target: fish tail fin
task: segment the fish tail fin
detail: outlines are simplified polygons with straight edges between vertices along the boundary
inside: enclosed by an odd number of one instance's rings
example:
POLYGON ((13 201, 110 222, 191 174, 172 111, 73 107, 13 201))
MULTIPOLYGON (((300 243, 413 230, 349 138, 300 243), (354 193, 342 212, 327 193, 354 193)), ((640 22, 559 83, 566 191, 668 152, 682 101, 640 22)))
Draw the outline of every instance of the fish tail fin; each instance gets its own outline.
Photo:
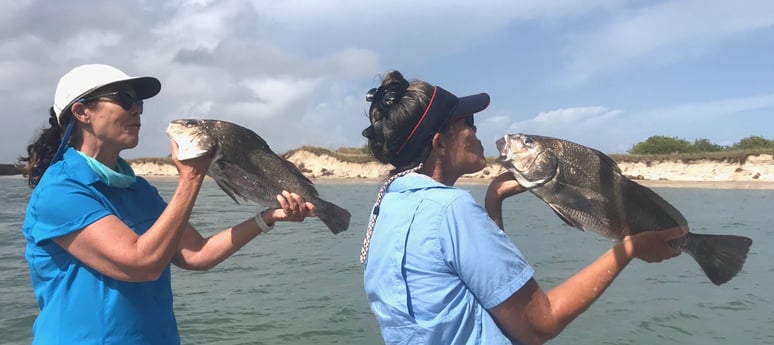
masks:
POLYGON ((711 281, 716 285, 720 285, 732 279, 741 269, 746 259, 752 240, 747 237, 731 235, 721 235, 697 234, 689 233, 687 237, 683 250, 694 258, 711 281))
POLYGON ((321 199, 314 202, 317 209, 317 217, 329 228, 332 233, 336 234, 348 229, 351 216, 350 212, 330 202, 321 199))

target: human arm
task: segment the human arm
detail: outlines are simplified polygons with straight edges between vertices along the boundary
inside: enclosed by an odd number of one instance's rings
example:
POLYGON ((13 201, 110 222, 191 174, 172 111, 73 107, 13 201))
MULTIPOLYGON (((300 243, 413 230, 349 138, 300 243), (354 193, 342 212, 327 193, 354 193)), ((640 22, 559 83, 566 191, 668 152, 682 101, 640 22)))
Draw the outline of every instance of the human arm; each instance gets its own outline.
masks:
MULTIPOLYGON (((527 344, 541 344, 555 337, 572 321, 592 304, 612 283, 633 258, 639 258, 647 262, 658 262, 679 255, 680 251, 673 248, 668 242, 672 239, 683 237, 687 234, 687 229, 678 227, 670 230, 645 232, 625 237, 592 263, 561 284, 546 293, 535 280, 531 279, 520 289, 503 302, 488 310, 509 335, 527 344)), ((490 183, 485 200, 486 209, 489 216, 500 228, 504 229, 502 217, 502 202, 506 198, 527 190, 517 183, 511 173, 507 172, 498 176, 490 183)))
POLYGON ((506 171, 493 179, 489 184, 485 198, 485 208, 489 216, 500 229, 504 229, 502 214, 502 201, 506 198, 523 192, 527 190, 515 180, 512 173, 506 171))
POLYGON ((143 235, 139 236, 116 215, 107 215, 81 229, 53 239, 57 244, 86 265, 114 279, 137 282, 155 280, 164 272, 173 256, 177 252, 180 240, 186 227, 197 196, 210 163, 210 157, 204 157, 183 161, 177 160, 177 145, 172 141, 172 159, 179 172, 178 185, 167 206, 153 224, 143 235))
POLYGON ((509 336, 527 344, 541 344, 555 337, 572 321, 585 310, 611 285, 613 281, 633 258, 639 258, 647 262, 658 262, 679 255, 679 251, 671 247, 668 242, 672 239, 679 238, 686 235, 687 229, 678 227, 670 230, 645 232, 624 238, 592 263, 558 286, 545 293, 537 282, 533 279, 506 300, 489 311, 509 336))
MULTIPOLYGON (((172 262, 179 267, 191 270, 208 270, 225 260, 250 241, 259 235, 261 231, 254 218, 250 218, 239 224, 221 231, 205 239, 192 225, 188 224, 180 244, 180 248, 174 257, 172 262)), ((302 221, 307 217, 316 217, 316 206, 306 201, 297 194, 284 191, 276 197, 280 204, 279 208, 263 210, 259 215, 267 225, 272 226, 279 221, 289 221, 298 222, 302 221)))

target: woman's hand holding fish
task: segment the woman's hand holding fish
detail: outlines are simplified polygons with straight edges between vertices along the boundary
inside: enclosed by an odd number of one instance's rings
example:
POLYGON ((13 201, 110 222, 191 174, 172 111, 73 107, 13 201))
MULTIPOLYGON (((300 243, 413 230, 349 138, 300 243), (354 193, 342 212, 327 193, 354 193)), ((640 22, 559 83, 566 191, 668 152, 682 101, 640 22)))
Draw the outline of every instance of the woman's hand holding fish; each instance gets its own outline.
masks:
POLYGON ((493 179, 490 184, 487 191, 487 197, 492 196, 499 200, 502 200, 525 191, 527 190, 515 180, 513 173, 506 171, 493 179))
POLYGON ((306 201, 299 195, 295 193, 291 193, 287 191, 283 191, 282 193, 277 195, 277 200, 281 207, 271 210, 271 217, 274 221, 266 223, 272 224, 276 221, 286 221, 301 222, 307 217, 316 217, 316 207, 311 203, 306 201))
POLYGON ((178 171, 180 178, 188 178, 192 179, 203 178, 206 174, 209 168, 212 159, 211 155, 207 155, 182 161, 178 159, 179 146, 174 140, 170 140, 171 146, 171 158, 178 171))
POLYGON ((660 231, 646 231, 630 236, 625 237, 622 241, 627 252, 634 257, 638 258, 649 263, 659 262, 676 256, 680 255, 681 251, 670 244, 670 241, 684 237, 688 234, 688 229, 684 227, 676 227, 660 231))

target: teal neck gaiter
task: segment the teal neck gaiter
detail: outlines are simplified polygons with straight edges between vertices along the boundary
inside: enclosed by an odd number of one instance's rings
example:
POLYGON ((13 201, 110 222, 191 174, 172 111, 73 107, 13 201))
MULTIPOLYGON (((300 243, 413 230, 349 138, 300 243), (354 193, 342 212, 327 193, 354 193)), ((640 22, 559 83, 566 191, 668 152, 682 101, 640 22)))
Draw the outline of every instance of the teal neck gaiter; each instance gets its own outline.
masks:
POLYGON ((117 171, 110 168, 94 158, 90 157, 79 151, 75 150, 77 152, 84 158, 94 173, 98 175, 102 182, 112 187, 119 188, 127 188, 136 181, 136 176, 130 165, 123 159, 119 157, 117 161, 117 171))

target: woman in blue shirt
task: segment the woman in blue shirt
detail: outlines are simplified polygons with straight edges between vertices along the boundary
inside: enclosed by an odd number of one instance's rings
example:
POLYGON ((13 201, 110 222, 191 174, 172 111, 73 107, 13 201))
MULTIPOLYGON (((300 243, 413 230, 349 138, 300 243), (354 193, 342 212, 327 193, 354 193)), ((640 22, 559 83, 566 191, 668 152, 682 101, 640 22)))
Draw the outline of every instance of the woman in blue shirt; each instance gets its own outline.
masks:
POLYGON ((680 254, 666 242, 686 235, 687 229, 677 228, 666 231, 646 232, 625 238, 591 264, 552 290, 544 292, 533 277, 534 270, 503 231, 501 208, 503 200, 524 190, 508 172, 494 178, 488 188, 483 209, 468 193, 453 186, 462 175, 481 170, 486 164, 482 145, 476 136, 473 115, 488 107, 490 97, 484 93, 459 98, 444 89, 422 81, 407 81, 397 70, 387 74, 380 86, 368 92, 370 126, 363 131, 372 154, 381 162, 393 164, 395 169, 378 194, 361 252, 361 262, 365 263, 364 283, 368 301, 379 322, 386 344, 540 344, 554 337, 574 319, 594 302, 634 257, 654 263, 680 254))
POLYGON ((135 147, 138 143, 144 100, 160 92, 160 82, 154 77, 131 77, 110 65, 90 64, 76 67, 61 78, 57 86, 49 120, 50 125, 28 148, 28 156, 19 159, 26 164, 24 175, 33 189, 22 230, 27 241, 26 254, 34 292, 41 310, 33 326, 34 344, 174 344, 180 342, 173 310, 170 277, 170 263, 189 270, 207 270, 221 262, 258 235, 269 231, 277 221, 301 221, 306 217, 315 216, 315 207, 297 195, 285 192, 278 196, 282 208, 266 210, 241 223, 204 239, 188 221, 211 158, 205 157, 182 161, 177 159, 177 144, 171 143, 172 159, 179 173, 178 185, 168 204, 161 198, 156 189, 141 177, 136 177, 130 166, 120 156, 121 151, 135 147))

